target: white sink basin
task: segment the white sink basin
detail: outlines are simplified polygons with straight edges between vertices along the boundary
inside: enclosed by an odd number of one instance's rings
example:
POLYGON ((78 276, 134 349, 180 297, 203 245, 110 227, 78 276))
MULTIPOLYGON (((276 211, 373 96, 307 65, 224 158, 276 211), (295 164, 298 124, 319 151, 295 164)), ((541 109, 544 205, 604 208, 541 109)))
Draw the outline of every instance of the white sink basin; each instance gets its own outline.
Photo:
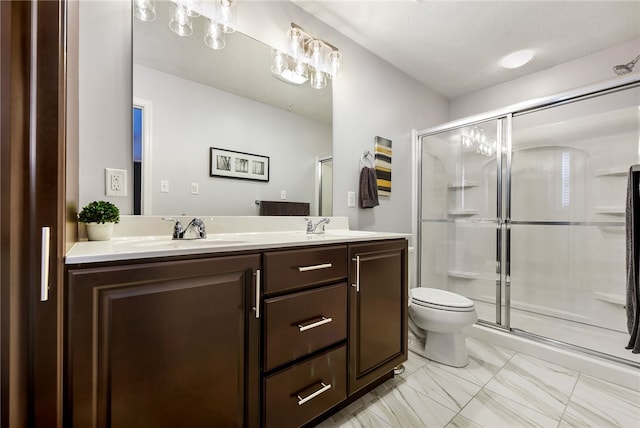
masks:
POLYGON ((336 230, 327 230, 323 233, 329 236, 352 237, 361 237, 374 236, 379 232, 366 231, 352 230, 342 230, 338 229, 336 230))
POLYGON ((156 249, 183 249, 209 247, 242 243, 247 241, 232 239, 210 238, 200 239, 192 239, 174 240, 170 238, 162 237, 141 237, 137 238, 129 238, 121 240, 116 240, 112 241, 114 246, 122 248, 141 249, 145 249, 149 250, 156 249))

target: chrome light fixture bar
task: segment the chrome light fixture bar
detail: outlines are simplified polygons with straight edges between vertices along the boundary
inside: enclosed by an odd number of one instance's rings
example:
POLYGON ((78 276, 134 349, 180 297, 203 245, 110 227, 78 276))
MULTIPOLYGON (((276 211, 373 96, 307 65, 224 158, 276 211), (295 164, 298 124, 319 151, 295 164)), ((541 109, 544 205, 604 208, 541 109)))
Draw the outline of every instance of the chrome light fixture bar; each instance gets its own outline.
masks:
POLYGON ((332 44, 311 35, 295 23, 291 23, 291 27, 287 32, 287 51, 273 49, 272 56, 271 72, 275 77, 288 83, 300 85, 310 81, 311 86, 316 89, 321 89, 327 86, 327 79, 334 79, 340 76, 341 70, 341 52, 332 44))
MULTIPOLYGON (((162 0, 170 3, 172 12, 169 21, 169 27, 173 32, 182 37, 193 35, 193 26, 192 19, 202 16, 205 21, 205 27, 204 44, 213 49, 222 49, 225 45, 225 34, 235 32, 236 21, 235 4, 233 0, 162 0), (208 6, 209 11, 208 16, 203 15, 203 6, 208 6)), ((152 21, 156 19, 156 12, 154 0, 134 0, 134 16, 141 21, 152 21)))

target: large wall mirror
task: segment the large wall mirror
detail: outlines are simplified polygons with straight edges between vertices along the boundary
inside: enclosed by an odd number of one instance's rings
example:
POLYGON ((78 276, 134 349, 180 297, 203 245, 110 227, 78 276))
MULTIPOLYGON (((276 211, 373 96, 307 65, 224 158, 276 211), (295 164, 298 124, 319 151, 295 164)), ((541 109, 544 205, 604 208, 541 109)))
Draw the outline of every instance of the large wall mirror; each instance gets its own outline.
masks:
POLYGON ((272 200, 310 203, 311 215, 331 215, 330 177, 324 176, 324 185, 319 178, 332 154, 332 109, 331 85, 317 91, 307 84, 296 86, 285 83, 273 77, 270 70, 272 48, 239 32, 227 35, 224 49, 214 50, 204 44, 205 17, 193 18, 193 35, 183 38, 169 30, 170 2, 157 1, 156 6, 156 19, 150 23, 133 19, 133 83, 135 144, 134 161, 139 160, 134 170, 140 184, 134 210, 143 214, 162 215, 186 214, 201 215, 258 215, 259 208, 255 201, 272 200), (268 180, 243 179, 236 174, 231 177, 211 176, 211 148, 254 156, 249 159, 268 159, 268 180))

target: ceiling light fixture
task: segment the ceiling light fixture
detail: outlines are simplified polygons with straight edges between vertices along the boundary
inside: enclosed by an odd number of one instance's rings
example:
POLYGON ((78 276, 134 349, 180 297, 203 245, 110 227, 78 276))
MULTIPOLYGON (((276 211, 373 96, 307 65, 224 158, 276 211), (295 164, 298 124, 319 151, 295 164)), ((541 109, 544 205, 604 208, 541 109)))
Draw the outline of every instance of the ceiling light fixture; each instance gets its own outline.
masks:
MULTIPOLYGON (((173 32, 182 37, 190 36, 193 32, 192 18, 202 17, 203 5, 203 1, 210 5, 207 13, 213 16, 203 16, 205 20, 205 29, 204 44, 213 49, 222 49, 225 45, 225 34, 235 32, 236 23, 235 2, 231 0, 169 0, 172 10, 169 26, 173 32)), ((134 16, 141 21, 152 21, 156 19, 155 5, 153 0, 134 0, 134 16)))
POLYGON ((150 0, 135 0, 134 5, 134 11, 136 18, 142 21, 149 22, 155 20, 156 16, 155 11, 155 4, 150 0))
POLYGON ((640 59, 640 55, 638 55, 634 60, 626 64, 617 65, 613 67, 613 71, 618 75, 623 75, 632 72, 633 69, 635 65, 640 59))
POLYGON ((288 83, 299 85, 309 81, 312 87, 316 89, 326 88, 328 78, 334 79, 341 74, 341 53, 335 46, 321 39, 312 36, 295 23, 291 23, 291 28, 287 32, 287 51, 273 49, 272 56, 271 72, 275 77, 288 83))
POLYGON ((530 50, 520 50, 511 53, 503 57, 500 62, 502 67, 509 69, 513 69, 518 68, 528 63, 533 57, 534 53, 530 50))

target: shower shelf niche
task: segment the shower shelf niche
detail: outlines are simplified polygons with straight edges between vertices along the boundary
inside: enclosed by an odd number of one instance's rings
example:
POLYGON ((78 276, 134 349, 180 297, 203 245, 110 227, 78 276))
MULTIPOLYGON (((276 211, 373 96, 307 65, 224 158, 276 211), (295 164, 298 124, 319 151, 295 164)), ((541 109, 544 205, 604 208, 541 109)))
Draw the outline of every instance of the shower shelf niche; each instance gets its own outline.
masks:
POLYGON ((622 177, 627 175, 628 174, 628 170, 627 169, 619 168, 610 168, 608 169, 604 169, 595 171, 594 176, 597 177, 622 177))
POLYGON ((598 227, 603 233, 612 234, 625 234, 626 230, 625 227, 625 223, 618 225, 598 225, 598 227))
POLYGON ((625 208, 622 206, 595 206, 594 209, 595 214, 609 215, 620 216, 624 216, 625 214, 625 208))
POLYGON ((471 188, 478 187, 480 183, 473 181, 465 181, 465 182, 453 184, 448 185, 448 189, 451 190, 455 190, 471 188))
POLYGON ((476 209, 465 209, 463 210, 449 210, 448 213, 449 216, 463 217, 467 217, 477 215, 480 211, 476 209))
POLYGON ((450 277, 462 279, 466 279, 471 280, 476 279, 480 276, 478 275, 480 274, 473 272, 458 270, 450 270, 446 272, 449 277, 450 277))
POLYGON ((618 294, 599 292, 594 292, 595 299, 605 302, 624 308, 626 304, 626 296, 623 294, 618 294))

